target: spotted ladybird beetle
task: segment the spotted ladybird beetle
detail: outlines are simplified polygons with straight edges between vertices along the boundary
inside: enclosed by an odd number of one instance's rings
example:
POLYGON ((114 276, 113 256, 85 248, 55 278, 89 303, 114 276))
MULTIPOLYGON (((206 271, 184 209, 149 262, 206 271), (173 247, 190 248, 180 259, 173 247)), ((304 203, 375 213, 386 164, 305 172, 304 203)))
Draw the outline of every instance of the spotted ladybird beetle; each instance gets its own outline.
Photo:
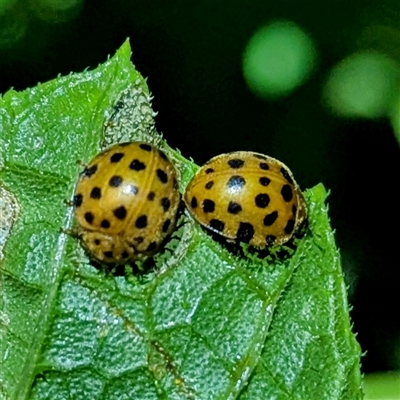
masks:
POLYGON ((141 142, 119 143, 100 153, 91 161, 80 175, 74 197, 75 216, 78 224, 77 235, 88 252, 96 259, 104 263, 120 264, 138 260, 143 256, 152 255, 157 251, 164 240, 171 232, 174 226, 180 201, 176 170, 163 151, 149 144, 141 142))
POLYGON ((203 226, 210 231, 222 236, 229 242, 243 242, 248 243, 254 247, 260 249, 275 245, 280 245, 288 241, 296 230, 306 218, 306 207, 303 196, 290 171, 283 163, 271 157, 259 153, 244 151, 238 151, 214 157, 201 168, 187 186, 184 198, 187 207, 193 217, 203 226))

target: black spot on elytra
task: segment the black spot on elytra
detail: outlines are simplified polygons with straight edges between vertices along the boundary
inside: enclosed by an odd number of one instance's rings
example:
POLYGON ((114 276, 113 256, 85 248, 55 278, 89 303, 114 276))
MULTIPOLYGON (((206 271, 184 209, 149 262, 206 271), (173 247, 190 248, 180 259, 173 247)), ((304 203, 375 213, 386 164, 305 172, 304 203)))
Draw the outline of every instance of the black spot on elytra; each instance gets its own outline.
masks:
POLYGON ((137 186, 131 185, 127 185, 127 187, 123 190, 128 194, 136 194, 134 195, 138 194, 139 189, 138 188, 137 186))
POLYGON ((165 160, 168 161, 168 159, 166 155, 163 151, 159 150, 158 150, 160 157, 165 160))
POLYGON ((97 170, 98 168, 96 164, 95 164, 90 167, 86 168, 85 169, 82 174, 87 177, 91 177, 97 170))
POLYGON ((206 183, 205 188, 206 189, 208 190, 212 188, 214 184, 214 181, 210 181, 206 183))
POLYGON ((270 226, 275 222, 278 217, 278 212, 276 211, 274 211, 269 214, 267 214, 263 221, 264 225, 266 226, 270 226))
POLYGON ((149 152, 152 150, 152 146, 148 144, 142 143, 139 146, 141 149, 146 151, 149 152))
POLYGON ((262 193, 260 194, 258 194, 255 198, 255 203, 258 208, 266 208, 270 202, 270 198, 268 194, 262 193))
POLYGON ((95 187, 91 190, 90 197, 93 199, 100 199, 101 197, 101 189, 99 187, 95 187))
POLYGON ((85 220, 90 224, 92 224, 94 219, 94 215, 90 212, 86 212, 84 215, 85 220))
POLYGON ((291 187, 289 184, 285 184, 282 188, 281 190, 281 194, 284 200, 284 201, 289 202, 292 200, 293 196, 293 192, 291 187))
POLYGON ((153 201, 155 197, 155 193, 153 192, 149 192, 149 194, 147 196, 148 200, 153 201))
POLYGON ((215 208, 215 202, 209 199, 205 199, 203 202, 203 211, 206 213, 210 213, 214 212, 215 208))
POLYGON ((264 162, 260 162, 260 163, 259 165, 262 170, 269 170, 269 166, 268 163, 264 162))
POLYGON ((142 215, 138 217, 135 222, 135 226, 140 229, 144 228, 146 227, 148 222, 147 221, 147 217, 146 215, 142 215))
POLYGON ((276 237, 277 236, 271 235, 267 235, 266 238, 266 242, 267 246, 271 246, 275 243, 276 237))
POLYGON ((97 244, 97 246, 101 244, 101 241, 99 239, 95 239, 94 242, 96 246, 97 244))
POLYGON ((214 169, 212 168, 207 168, 205 171, 206 174, 209 174, 214 172, 214 169))
POLYGON ((288 171, 283 167, 281 167, 280 171, 284 178, 291 184, 293 184, 293 180, 288 171))
POLYGON ((255 231, 253 225, 249 223, 243 222, 241 222, 238 229, 237 234, 237 240, 247 243, 253 238, 255 231))
POLYGON ((106 251, 104 252, 103 253, 106 258, 113 258, 113 252, 111 251, 106 251))
POLYGON ((164 223, 162 227, 162 230, 164 233, 167 232, 171 223, 171 220, 169 219, 167 219, 164 223))
POLYGON ((271 180, 267 177, 263 177, 259 178, 259 183, 263 186, 268 186, 270 184, 271 180))
POLYGON ((241 210, 242 212, 242 208, 240 204, 232 201, 230 201, 228 206, 227 211, 231 214, 238 214, 241 210))
POLYGON ((124 259, 129 257, 129 253, 125 251, 121 253, 121 258, 125 258, 124 259))
POLYGON ((161 199, 161 204, 164 210, 164 212, 167 212, 170 207, 170 200, 167 198, 165 197, 161 199))
POLYGON ((295 217, 296 216, 297 210, 297 209, 296 205, 293 205, 292 208, 292 213, 295 217))
POLYGON ((294 229, 295 223, 296 222, 292 219, 289 219, 284 229, 285 233, 288 234, 292 233, 294 229))
POLYGON ((244 163, 245 163, 244 160, 238 159, 232 159, 228 161, 228 164, 231 168, 236 169, 243 167, 244 163))
POLYGON ((110 227, 110 222, 108 220, 104 219, 101 222, 101 227, 106 229, 110 227))
POLYGON ((156 172, 157 176, 161 182, 165 184, 166 183, 168 182, 168 176, 163 170, 159 169, 157 169, 156 172))
POLYGON ((146 250, 146 251, 150 252, 154 251, 157 247, 157 243, 153 241, 153 242, 150 243, 146 250))
POLYGON ((224 222, 217 219, 212 219, 209 224, 210 226, 210 227, 219 232, 223 232, 225 225, 225 223, 224 222))
POLYGON ((130 163, 129 167, 131 170, 140 171, 145 169, 146 167, 146 165, 142 162, 137 159, 135 159, 130 163))
POLYGON ((126 216, 127 212, 126 208, 123 206, 121 206, 113 210, 113 212, 114 216, 120 220, 124 220, 126 216))
POLYGON ((196 208, 198 205, 197 198, 193 196, 191 202, 191 204, 190 202, 192 208, 196 208))
POLYGON ((82 194, 78 194, 74 196, 73 201, 73 205, 76 207, 80 207, 82 203, 83 199, 83 198, 82 194))
POLYGON ((124 153, 114 153, 111 157, 110 159, 111 163, 116 163, 120 161, 124 156, 124 153))
POLYGON ((112 187, 117 187, 121 185, 123 181, 122 177, 118 176, 112 176, 109 181, 109 185, 112 187))
POLYGON ((141 244, 144 240, 144 238, 139 236, 140 237, 137 237, 133 239, 137 244, 141 244))
POLYGON ((231 190, 232 191, 238 191, 242 189, 246 182, 244 178, 242 176, 236 175, 234 175, 230 177, 227 183, 227 188, 231 190))
POLYGON ((255 153, 253 153, 253 156, 256 158, 263 160, 268 160, 268 157, 267 156, 255 153))

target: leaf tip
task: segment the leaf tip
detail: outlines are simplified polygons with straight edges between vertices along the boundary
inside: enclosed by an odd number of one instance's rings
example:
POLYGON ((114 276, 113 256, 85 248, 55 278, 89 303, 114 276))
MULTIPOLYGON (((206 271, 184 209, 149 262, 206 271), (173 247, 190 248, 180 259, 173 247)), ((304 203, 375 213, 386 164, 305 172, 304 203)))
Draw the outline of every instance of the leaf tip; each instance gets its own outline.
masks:
POLYGON ((130 59, 132 54, 132 52, 130 44, 130 39, 131 38, 127 37, 124 42, 121 46, 117 51, 115 55, 118 57, 121 57, 130 59))

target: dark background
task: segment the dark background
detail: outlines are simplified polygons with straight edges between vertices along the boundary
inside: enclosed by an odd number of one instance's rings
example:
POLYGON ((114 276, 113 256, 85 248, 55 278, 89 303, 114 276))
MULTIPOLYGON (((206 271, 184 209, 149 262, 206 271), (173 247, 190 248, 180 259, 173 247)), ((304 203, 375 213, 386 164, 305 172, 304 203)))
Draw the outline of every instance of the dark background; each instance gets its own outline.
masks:
POLYGON ((341 252, 352 306, 351 316, 363 351, 367 352, 362 362, 364 372, 400 369, 399 262, 400 217, 398 197, 394 190, 399 185, 400 149, 388 119, 346 119, 335 116, 322 104, 322 88, 332 67, 353 52, 362 49, 384 50, 394 61, 399 62, 400 2, 387 0, 370 0, 362 1, 334 0, 329 2, 288 0, 280 2, 253 0, 210 0, 146 1, 66 0, 61 2, 2 0, 0 7, 0 94, 13 87, 18 91, 71 72, 79 72, 87 67, 94 68, 115 52, 128 36, 133 50, 132 61, 143 76, 148 77, 148 84, 155 98, 153 104, 159 114, 156 119, 157 127, 172 147, 179 148, 185 157, 192 157, 199 164, 220 153, 236 150, 255 150, 276 157, 289 165, 301 187, 308 188, 322 182, 331 192, 329 200, 331 220, 341 252), (242 56, 244 48, 255 31, 272 20, 282 18, 293 21, 312 37, 318 53, 318 64, 309 80, 286 97, 273 101, 258 98, 247 88, 242 71, 242 56), (380 40, 360 40, 362 33, 371 24, 386 25, 392 33, 380 40), (63 10, 54 7, 63 3, 63 10))

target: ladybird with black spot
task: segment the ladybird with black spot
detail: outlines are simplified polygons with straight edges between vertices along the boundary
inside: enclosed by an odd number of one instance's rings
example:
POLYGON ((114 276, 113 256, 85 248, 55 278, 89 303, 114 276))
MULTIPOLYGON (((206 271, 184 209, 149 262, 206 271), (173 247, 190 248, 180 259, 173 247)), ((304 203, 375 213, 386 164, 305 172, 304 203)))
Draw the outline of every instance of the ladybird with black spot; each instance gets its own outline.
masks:
POLYGON ((278 160, 260 153, 244 151, 238 151, 217 156, 213 158, 204 165, 191 180, 186 189, 184 198, 186 206, 195 220, 208 230, 230 242, 245 242, 258 249, 264 249, 270 246, 281 245, 289 240, 306 219, 307 211, 304 198, 288 167, 278 160))
POLYGON ((180 199, 177 182, 177 173, 172 163, 163 151, 150 144, 142 142, 131 142, 117 144, 98 154, 81 173, 76 187, 74 199, 75 215, 78 225, 77 231, 83 245, 91 256, 99 262, 118 264, 133 262, 157 252, 165 239, 174 230, 180 199))

